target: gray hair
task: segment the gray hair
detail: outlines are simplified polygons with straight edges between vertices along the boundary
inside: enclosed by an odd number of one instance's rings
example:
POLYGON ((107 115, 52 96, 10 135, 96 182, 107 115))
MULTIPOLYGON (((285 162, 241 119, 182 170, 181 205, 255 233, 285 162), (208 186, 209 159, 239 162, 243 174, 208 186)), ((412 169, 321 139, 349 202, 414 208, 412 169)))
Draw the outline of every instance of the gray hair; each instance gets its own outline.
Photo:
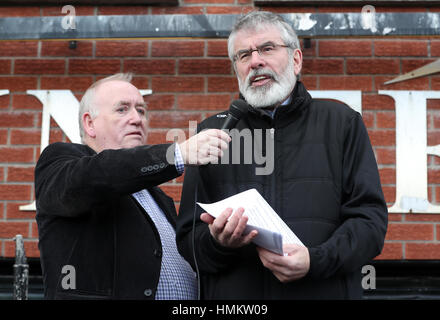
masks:
POLYGON ((228 53, 229 57, 234 64, 235 69, 234 56, 234 41, 237 33, 242 30, 247 30, 254 31, 271 25, 277 27, 280 32, 282 40, 284 41, 285 45, 289 46, 289 52, 300 48, 298 37, 292 27, 280 16, 271 12, 263 11, 252 11, 240 17, 235 24, 228 39, 228 53))
POLYGON ((83 125, 82 120, 84 113, 89 112, 94 119, 98 114, 98 110, 94 102, 94 98, 95 92, 97 87, 106 82, 113 81, 122 81, 130 83, 133 77, 133 73, 118 73, 111 76, 102 79, 94 83, 87 89, 80 102, 79 111, 79 122, 80 136, 83 143, 84 141, 85 134, 83 125))

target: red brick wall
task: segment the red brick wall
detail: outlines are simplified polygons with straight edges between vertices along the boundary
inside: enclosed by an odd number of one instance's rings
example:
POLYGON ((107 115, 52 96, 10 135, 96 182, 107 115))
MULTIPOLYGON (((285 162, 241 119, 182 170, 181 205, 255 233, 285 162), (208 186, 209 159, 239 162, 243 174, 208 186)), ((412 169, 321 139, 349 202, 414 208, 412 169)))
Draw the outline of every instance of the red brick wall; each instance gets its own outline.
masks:
MULTIPOLYGON (((150 120, 149 143, 165 142, 166 132, 171 128, 187 129, 189 120, 200 121, 218 111, 226 109, 237 94, 237 84, 227 53, 225 39, 136 39, 130 40, 79 40, 76 49, 68 49, 68 41, 0 41, 0 89, 10 89, 10 95, 0 96, 0 256, 10 257, 14 255, 13 237, 18 233, 24 236, 28 256, 40 256, 37 247, 38 234, 33 212, 19 211, 18 207, 34 200, 33 171, 40 152, 41 105, 37 99, 26 94, 27 89, 70 89, 79 99, 87 87, 98 78, 117 72, 131 71, 136 74, 134 84, 140 88, 153 90, 153 95, 148 97, 150 120)), ((343 89, 362 90, 363 116, 377 157, 386 200, 390 206, 395 200, 395 121, 394 102, 390 97, 377 95, 379 89, 426 90, 440 90, 440 75, 434 75, 387 86, 382 85, 385 81, 440 58, 440 40, 433 38, 406 37, 402 38, 360 38, 312 39, 310 48, 304 49, 303 80, 308 89, 319 90, 343 89)), ((390 222, 384 250, 379 259, 440 259, 440 215, 390 214, 390 222)), ((252 0, 181 0, 179 7, 76 7, 77 15, 139 14, 194 14, 241 13, 253 9, 252 0)), ((0 17, 61 15, 61 7, 0 7, 0 17)), ((428 145, 440 144, 440 100, 430 100, 428 104, 428 145)), ((440 161, 431 156, 428 161, 429 175, 429 200, 436 204, 440 203, 440 161)), ((265 8, 281 13, 298 12, 360 12, 358 7, 341 8, 337 7, 304 8, 265 8)), ((164 185, 163 189, 179 203, 183 178, 179 178, 164 185)), ((68 140, 52 120, 50 142, 68 140)), ((377 11, 440 11, 436 8, 376 8, 377 11)))

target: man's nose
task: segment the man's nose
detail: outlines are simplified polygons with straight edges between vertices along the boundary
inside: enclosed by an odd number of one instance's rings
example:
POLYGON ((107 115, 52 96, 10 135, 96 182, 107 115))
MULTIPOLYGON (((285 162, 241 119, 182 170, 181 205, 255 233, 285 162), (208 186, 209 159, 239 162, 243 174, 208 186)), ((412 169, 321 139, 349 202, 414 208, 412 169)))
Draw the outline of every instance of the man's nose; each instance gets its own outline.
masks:
POLYGON ((254 69, 264 67, 266 63, 264 59, 261 57, 260 53, 256 50, 251 53, 250 67, 254 69))
POLYGON ((138 125, 142 122, 142 117, 143 117, 138 111, 136 108, 133 108, 130 113, 129 115, 130 117, 130 123, 132 123, 138 125))

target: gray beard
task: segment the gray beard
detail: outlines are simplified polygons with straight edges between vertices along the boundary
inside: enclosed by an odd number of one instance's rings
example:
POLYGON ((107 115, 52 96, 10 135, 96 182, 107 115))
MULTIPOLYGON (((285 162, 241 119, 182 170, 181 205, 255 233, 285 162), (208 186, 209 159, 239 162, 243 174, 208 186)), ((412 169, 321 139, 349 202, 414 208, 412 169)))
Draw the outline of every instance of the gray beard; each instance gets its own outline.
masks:
POLYGON ((254 108, 263 108, 277 105, 283 102, 290 94, 293 90, 297 80, 293 70, 293 63, 291 60, 288 66, 282 74, 278 75, 270 70, 258 69, 251 71, 243 83, 239 78, 239 90, 247 102, 254 108), (250 78, 262 74, 270 75, 272 77, 272 81, 266 85, 255 87, 251 87, 250 78))

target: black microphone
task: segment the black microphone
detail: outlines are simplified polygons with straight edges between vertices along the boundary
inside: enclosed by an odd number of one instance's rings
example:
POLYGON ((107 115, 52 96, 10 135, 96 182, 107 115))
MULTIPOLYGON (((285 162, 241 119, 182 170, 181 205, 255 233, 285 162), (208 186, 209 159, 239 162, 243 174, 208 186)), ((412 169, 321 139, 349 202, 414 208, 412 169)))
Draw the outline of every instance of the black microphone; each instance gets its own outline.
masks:
POLYGON ((248 112, 249 112, 250 107, 244 100, 238 99, 232 102, 229 109, 227 117, 222 127, 221 126, 221 130, 225 130, 226 129, 228 130, 234 128, 239 120, 244 117, 246 117, 248 112))

